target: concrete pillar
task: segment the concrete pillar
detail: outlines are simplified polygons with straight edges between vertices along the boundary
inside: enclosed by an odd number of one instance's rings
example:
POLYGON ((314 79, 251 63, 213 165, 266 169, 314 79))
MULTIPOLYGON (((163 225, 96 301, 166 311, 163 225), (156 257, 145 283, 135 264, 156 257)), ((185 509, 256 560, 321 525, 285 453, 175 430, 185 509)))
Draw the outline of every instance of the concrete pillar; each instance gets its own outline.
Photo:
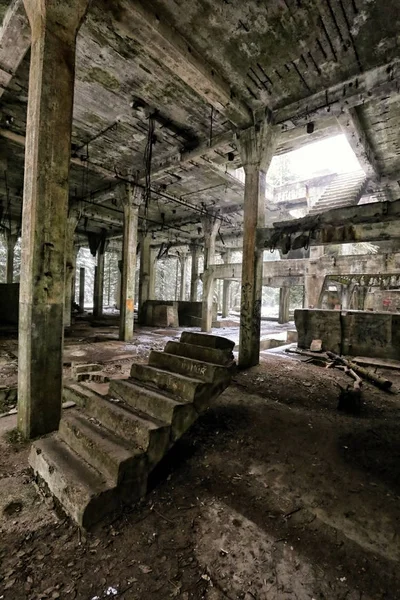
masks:
POLYGON ((121 287, 120 324, 119 335, 119 339, 125 341, 130 341, 133 339, 134 325, 134 308, 135 286, 137 241, 138 233, 138 214, 141 197, 141 190, 135 187, 130 184, 126 184, 121 190, 122 196, 122 200, 124 215, 123 243, 122 260, 121 287))
POLYGON ((185 252, 181 252, 180 257, 181 276, 180 277, 180 300, 185 302, 186 298, 186 294, 187 272, 187 253, 185 252))
POLYGON ((351 284, 344 284, 342 285, 341 296, 341 308, 345 310, 349 310, 351 307, 351 302, 353 294, 355 288, 355 284, 353 283, 349 283, 351 284))
POLYGON ((263 251, 256 248, 256 228, 265 226, 265 186, 266 174, 275 149, 275 131, 269 119, 264 120, 237 134, 236 137, 245 173, 243 236, 242 285, 239 348, 239 366, 245 368, 259 364, 259 355, 261 320, 262 285, 263 265, 263 251))
POLYGON ((66 3, 49 0, 23 0, 31 27, 32 36, 26 135, 22 229, 22 243, 20 289, 18 390, 18 428, 27 439, 57 430, 61 413, 63 352, 63 322, 65 275, 65 238, 69 191, 69 177, 75 61, 76 35, 88 5, 88 0, 70 0, 66 3))
POLYGON ((318 259, 325 255, 325 247, 323 246, 310 246, 309 251, 309 258, 312 260, 318 259))
POLYGON ((156 277, 156 269, 157 253, 157 249, 150 247, 150 266, 149 289, 149 299, 155 299, 156 277))
POLYGON ((74 246, 75 231, 80 218, 80 210, 75 206, 71 206, 69 210, 67 221, 65 244, 65 294, 64 317, 64 327, 71 327, 72 298, 72 283, 75 277, 76 255, 75 244, 74 246))
POLYGON ((121 296, 122 290, 121 285, 121 281, 123 265, 122 252, 118 252, 117 255, 117 263, 118 267, 117 272, 117 283, 115 288, 114 301, 117 309, 120 310, 121 306, 121 296))
POLYGON ((191 272, 190 295, 190 302, 197 302, 197 292, 199 276, 199 258, 200 248, 197 244, 193 243, 190 246, 191 258, 192 262, 191 267, 191 272))
MULTIPOLYGON (((232 280, 223 279, 222 302, 222 318, 227 318, 229 314, 230 310, 230 306, 231 286, 232 280)), ((222 255, 223 260, 225 264, 229 264, 231 260, 231 251, 227 249, 222 255)))
POLYGON ((290 287, 281 287, 279 297, 279 310, 278 323, 283 324, 289 322, 289 318, 290 296, 290 287))
POLYGON ((97 265, 95 268, 94 289, 93 308, 93 316, 98 318, 102 316, 103 312, 104 296, 104 278, 105 256, 106 248, 108 244, 104 237, 102 239, 99 246, 97 252, 97 265))
POLYGON ((85 295, 85 268, 81 267, 80 269, 79 286, 79 309, 80 313, 84 313, 85 295))
POLYGON ((215 260, 215 245, 216 237, 220 224, 219 219, 214 215, 208 215, 202 218, 202 223, 204 235, 204 269, 202 277, 203 282, 202 311, 201 330, 205 332, 210 332, 212 328, 212 316, 213 296, 215 280, 214 279, 214 271, 211 265, 213 265, 215 260))
POLYGON ((325 279, 325 276, 319 276, 316 274, 311 273, 304 276, 304 308, 318 308, 320 304, 320 299, 325 279))
POLYGON ((13 283, 14 262, 14 258, 15 246, 18 240, 18 235, 6 229, 5 232, 6 249, 7 253, 6 258, 6 275, 5 279, 7 284, 13 283))
POLYGON ((139 322, 142 323, 144 319, 143 310, 144 305, 147 300, 151 299, 151 292, 155 287, 151 281, 155 276, 154 265, 152 259, 151 245, 152 237, 148 232, 147 234, 141 236, 140 251, 140 266, 139 289, 139 322))
POLYGON ((76 298, 76 269, 77 259, 80 247, 76 245, 75 244, 74 251, 74 257, 73 268, 74 274, 72 278, 72 307, 75 302, 76 298))

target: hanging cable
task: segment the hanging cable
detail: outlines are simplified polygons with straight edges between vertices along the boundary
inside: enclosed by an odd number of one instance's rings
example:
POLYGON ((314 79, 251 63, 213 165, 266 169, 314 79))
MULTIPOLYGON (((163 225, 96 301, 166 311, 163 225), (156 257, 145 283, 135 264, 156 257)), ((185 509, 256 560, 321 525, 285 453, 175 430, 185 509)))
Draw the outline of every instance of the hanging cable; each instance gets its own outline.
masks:
MULTIPOLYGON (((154 116, 149 115, 148 133, 144 156, 145 183, 144 198, 144 213, 146 220, 148 216, 149 203, 151 198, 151 169, 152 157, 153 145, 155 142, 154 130, 155 124, 154 116)), ((145 229, 144 233, 147 234, 147 220, 145 222, 145 229)))

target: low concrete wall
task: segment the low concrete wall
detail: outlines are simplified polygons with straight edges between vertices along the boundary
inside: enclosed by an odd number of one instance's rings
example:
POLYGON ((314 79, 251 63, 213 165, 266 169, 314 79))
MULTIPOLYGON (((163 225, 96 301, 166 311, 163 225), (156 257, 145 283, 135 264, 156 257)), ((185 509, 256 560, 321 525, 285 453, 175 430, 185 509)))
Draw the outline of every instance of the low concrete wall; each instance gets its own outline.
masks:
MULTIPOLYGON (((148 326, 163 327, 176 327, 180 326, 193 327, 200 326, 201 322, 202 306, 202 302, 178 301, 147 300, 143 308, 143 324, 148 326)), ((213 304, 213 321, 217 319, 217 305, 213 304)))
POLYGON ((330 350, 337 353, 382 358, 400 359, 400 314, 394 313, 381 313, 365 311, 346 311, 307 309, 300 309, 295 311, 295 322, 298 333, 298 347, 303 348, 309 348, 313 339, 322 339, 322 350, 330 350))
POLYGON ((14 283, 12 284, 0 284, 0 323, 10 325, 18 325, 19 303, 19 283, 14 283))
POLYGON ((313 339, 322 339, 322 351, 329 350, 340 354, 341 346, 341 315, 340 311, 330 310, 308 309, 296 309, 294 312, 295 323, 298 334, 298 348, 309 348, 313 339))

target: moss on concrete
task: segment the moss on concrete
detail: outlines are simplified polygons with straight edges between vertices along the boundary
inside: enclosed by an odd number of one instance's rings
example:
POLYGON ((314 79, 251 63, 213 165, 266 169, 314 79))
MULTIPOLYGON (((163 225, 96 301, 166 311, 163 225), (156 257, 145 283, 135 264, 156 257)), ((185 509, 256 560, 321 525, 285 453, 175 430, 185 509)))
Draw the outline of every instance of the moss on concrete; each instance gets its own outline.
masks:
POLYGON ((107 71, 98 67, 91 67, 82 78, 83 81, 92 82, 96 82, 108 89, 113 90, 119 90, 120 86, 120 82, 114 75, 107 71))

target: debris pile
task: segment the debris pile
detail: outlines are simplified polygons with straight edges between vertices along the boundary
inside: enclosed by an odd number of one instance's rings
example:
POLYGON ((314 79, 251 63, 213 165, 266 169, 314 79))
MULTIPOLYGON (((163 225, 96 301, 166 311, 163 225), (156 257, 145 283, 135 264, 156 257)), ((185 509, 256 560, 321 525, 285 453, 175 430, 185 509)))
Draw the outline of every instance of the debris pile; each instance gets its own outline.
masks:
MULTIPOLYGON (((305 357, 305 363, 310 362, 329 369, 334 368, 340 369, 347 375, 353 379, 353 384, 344 388, 338 383, 340 389, 338 401, 338 410, 354 414, 358 414, 361 410, 362 406, 362 387, 364 380, 387 392, 392 392, 392 381, 358 364, 358 359, 349 359, 329 351, 322 352, 322 345, 321 340, 313 340, 310 350, 306 350, 289 348, 284 352, 297 354, 305 357)), ((376 362, 370 364, 375 368, 379 366, 393 368, 383 362, 377 365, 376 362)), ((366 364, 364 359, 360 359, 363 364, 366 364)))

